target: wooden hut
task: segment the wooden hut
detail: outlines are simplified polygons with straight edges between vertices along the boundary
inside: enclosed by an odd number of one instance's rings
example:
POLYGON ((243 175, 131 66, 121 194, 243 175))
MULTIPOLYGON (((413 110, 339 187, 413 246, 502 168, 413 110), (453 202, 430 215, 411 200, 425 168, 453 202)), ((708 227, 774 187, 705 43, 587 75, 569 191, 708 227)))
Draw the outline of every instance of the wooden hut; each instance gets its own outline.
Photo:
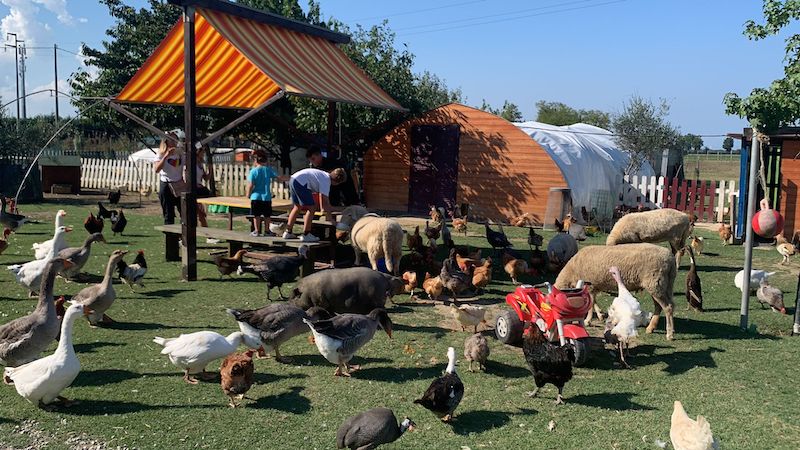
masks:
POLYGON ((423 214, 433 205, 451 207, 466 202, 470 204, 475 217, 502 220, 527 212, 533 214, 539 223, 543 223, 550 187, 569 187, 560 170, 545 150, 533 139, 513 124, 493 114, 457 103, 451 103, 429 111, 400 124, 375 143, 366 153, 364 159, 364 189, 367 206, 372 209, 406 213, 423 214))

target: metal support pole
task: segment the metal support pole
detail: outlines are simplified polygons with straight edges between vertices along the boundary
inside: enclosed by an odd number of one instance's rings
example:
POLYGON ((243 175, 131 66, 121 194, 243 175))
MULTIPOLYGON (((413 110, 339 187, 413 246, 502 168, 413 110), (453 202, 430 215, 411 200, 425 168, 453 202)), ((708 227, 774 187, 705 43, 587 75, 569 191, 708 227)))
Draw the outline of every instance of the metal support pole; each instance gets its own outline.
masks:
POLYGON ((796 296, 794 316, 794 321, 792 330, 791 334, 792 336, 800 334, 800 274, 798 274, 798 280, 796 292, 796 296))
POLYGON ((57 53, 58 49, 57 44, 54 44, 54 54, 53 52, 54 60, 54 78, 55 100, 55 123, 58 127, 59 117, 59 111, 58 76, 58 62, 57 53))
POLYGON ((6 38, 10 35, 14 37, 15 64, 15 70, 16 92, 16 105, 17 131, 19 131, 20 123, 20 102, 19 98, 20 96, 19 73, 19 61, 18 48, 17 41, 18 41, 16 33, 7 33, 6 38))
POLYGON ((752 253, 753 247, 754 231, 751 224, 755 211, 755 207, 758 203, 756 197, 758 178, 758 168, 760 153, 760 143, 757 132, 754 127, 750 156, 748 187, 748 196, 746 200, 746 220, 744 224, 746 235, 744 244, 745 250, 744 271, 741 302, 740 317, 740 328, 747 331, 748 325, 750 290, 750 274, 752 267, 752 253))
POLYGON ((327 121, 327 158, 334 159, 332 152, 335 141, 336 121, 336 102, 330 101, 328 102, 327 121))
POLYGON ((182 271, 183 279, 187 281, 197 280, 196 241, 197 211, 196 197, 197 181, 196 163, 197 155, 195 145, 197 141, 195 125, 196 103, 195 50, 195 8, 187 5, 184 9, 184 128, 185 135, 184 158, 187 169, 188 178, 187 182, 189 191, 183 193, 181 201, 183 253, 182 258, 182 271))
POLYGON ((21 47, 19 54, 20 58, 20 63, 19 67, 21 80, 20 82, 22 101, 21 109, 22 119, 27 119, 26 106, 26 83, 25 79, 26 67, 25 61, 26 55, 26 51, 25 42, 20 39, 21 47))

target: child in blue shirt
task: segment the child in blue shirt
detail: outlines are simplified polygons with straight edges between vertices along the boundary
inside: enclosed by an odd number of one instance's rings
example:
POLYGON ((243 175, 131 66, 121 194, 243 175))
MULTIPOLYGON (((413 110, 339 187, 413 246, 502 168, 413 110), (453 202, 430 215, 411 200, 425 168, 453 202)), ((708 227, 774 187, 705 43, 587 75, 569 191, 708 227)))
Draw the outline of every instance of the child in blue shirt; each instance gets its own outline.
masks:
POLYGON ((287 181, 288 177, 278 175, 271 167, 267 166, 267 154, 261 150, 258 150, 253 153, 255 165, 248 174, 246 195, 249 197, 251 205, 250 209, 250 213, 253 217, 253 224, 254 230, 251 234, 255 236, 262 234, 262 228, 264 236, 276 236, 269 230, 270 220, 272 213, 272 201, 271 183, 274 178, 280 181, 287 181))

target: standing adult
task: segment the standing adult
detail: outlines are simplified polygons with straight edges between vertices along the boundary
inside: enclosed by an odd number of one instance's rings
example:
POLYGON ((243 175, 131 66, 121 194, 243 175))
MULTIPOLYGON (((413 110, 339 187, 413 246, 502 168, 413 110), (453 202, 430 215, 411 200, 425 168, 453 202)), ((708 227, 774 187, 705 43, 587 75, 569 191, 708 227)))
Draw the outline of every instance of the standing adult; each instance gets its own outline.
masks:
MULTIPOLYGON (((203 183, 208 181, 210 177, 210 173, 205 170, 204 162, 206 157, 206 153, 208 150, 208 146, 204 145, 196 151, 196 165, 195 169, 196 173, 196 194, 197 198, 207 198, 211 196, 211 192, 203 183)), ((197 208, 198 221, 202 227, 208 227, 207 220, 207 214, 205 205, 198 203, 197 208)))
POLYGON ((290 181, 290 188, 293 207, 288 217, 287 228, 283 235, 283 239, 294 239, 293 227, 299 213, 304 211, 304 221, 303 234, 299 239, 304 242, 318 242, 319 238, 311 234, 311 230, 314 212, 318 209, 313 194, 319 194, 321 210, 329 222, 334 223, 332 212, 336 208, 330 205, 329 196, 331 187, 342 183, 346 176, 342 168, 334 169, 330 174, 324 171, 312 168, 308 168, 299 171, 292 175, 290 181))
POLYGON ((175 212, 176 208, 180 211, 180 201, 179 197, 181 193, 186 191, 187 186, 183 179, 183 174, 184 164, 182 151, 178 147, 179 141, 182 134, 181 130, 174 130, 167 133, 168 138, 161 140, 157 157, 158 158, 154 163, 154 171, 159 174, 159 189, 158 194, 162 210, 164 224, 175 224, 175 212))
POLYGON ((344 171, 345 179, 342 183, 331 187, 329 198, 332 206, 349 206, 358 203, 358 196, 352 179, 348 175, 345 166, 337 160, 323 156, 321 149, 317 146, 313 145, 305 153, 311 167, 330 173, 335 169, 340 168, 344 171))

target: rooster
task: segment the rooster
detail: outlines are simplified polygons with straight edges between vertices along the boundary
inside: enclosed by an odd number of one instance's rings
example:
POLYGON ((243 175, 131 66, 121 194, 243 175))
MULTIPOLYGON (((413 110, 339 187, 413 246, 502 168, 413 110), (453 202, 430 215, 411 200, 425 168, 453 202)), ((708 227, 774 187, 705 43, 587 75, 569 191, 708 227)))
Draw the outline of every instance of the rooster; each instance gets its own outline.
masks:
POLYGON ((436 242, 440 236, 441 226, 437 227, 430 227, 428 220, 425 223, 425 228, 424 232, 429 241, 428 240, 428 245, 435 248, 436 242))
POLYGON ((529 248, 538 250, 543 244, 543 236, 536 233, 533 227, 529 227, 528 238, 528 242, 529 248))
POLYGON ((675 450, 715 450, 719 448, 719 444, 717 440, 713 438, 710 425, 703 416, 698 416, 696 420, 691 419, 684 409, 681 401, 674 401, 674 410, 671 417, 671 422, 670 437, 672 445, 675 450))
POLYGON ((116 212, 117 211, 111 210, 110 210, 104 207, 101 202, 98 201, 98 215, 96 216, 106 219, 111 219, 112 217, 116 212))
POLYGON ((93 213, 90 210, 89 216, 85 219, 84 224, 85 229, 89 234, 93 234, 102 232, 104 225, 103 219, 99 216, 95 217, 93 213))
POLYGON ((555 404, 564 404, 562 396, 564 385, 572 379, 573 373, 572 367, 575 360, 574 348, 570 345, 560 346, 550 343, 536 324, 528 322, 523 338, 523 353, 528 366, 533 375, 536 389, 527 394, 531 397, 536 397, 540 388, 549 383, 557 387, 558 393, 555 404))
POLYGON ((110 191, 107 196, 107 197, 109 204, 115 205, 118 204, 121 198, 121 191, 118 187, 116 191, 110 191))
POLYGON ((147 265, 143 250, 139 250, 132 263, 129 266, 124 260, 120 260, 117 264, 118 277, 128 285, 132 291, 134 285, 144 288, 142 280, 147 271, 147 265))
POLYGON ((127 220, 122 210, 120 209, 117 214, 113 214, 111 218, 111 229, 114 235, 118 234, 116 233, 122 234, 127 224, 127 220))
POLYGON ((730 225, 726 224, 721 224, 718 230, 719 236, 722 241, 722 245, 724 246, 728 245, 729 241, 732 236, 732 229, 730 225))
POLYGON ((625 358, 624 351, 634 340, 638 334, 637 327, 641 320, 642 313, 640 305, 638 301, 628 290, 623 283, 618 268, 612 266, 609 271, 616 282, 618 286, 618 296, 614 298, 611 306, 608 311, 608 317, 606 322, 605 335, 605 341, 618 346, 621 363, 627 368, 631 368, 625 358))
POLYGON ((254 375, 253 350, 249 350, 244 353, 234 353, 226 357, 223 361, 220 368, 221 384, 222 391, 230 398, 230 407, 235 409, 238 405, 235 400, 242 400, 247 392, 254 383, 254 375))

